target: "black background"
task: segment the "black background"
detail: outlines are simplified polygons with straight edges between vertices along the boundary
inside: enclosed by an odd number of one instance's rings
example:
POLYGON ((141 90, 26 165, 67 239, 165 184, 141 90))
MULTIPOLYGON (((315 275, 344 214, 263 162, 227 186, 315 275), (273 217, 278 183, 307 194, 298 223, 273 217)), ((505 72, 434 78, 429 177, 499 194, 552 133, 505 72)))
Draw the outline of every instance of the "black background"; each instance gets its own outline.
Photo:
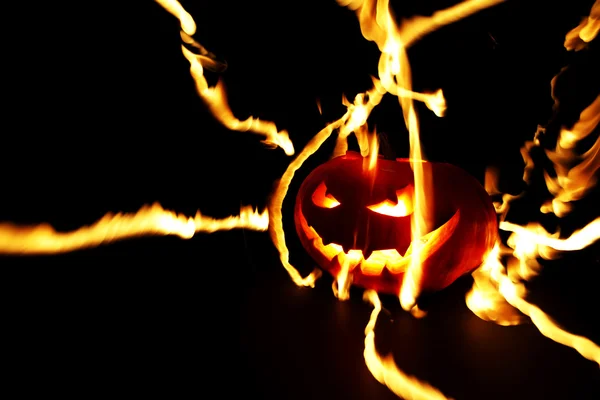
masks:
MULTIPOLYGON (((364 330, 371 310, 357 289, 349 302, 339 302, 330 291, 331 279, 325 275, 313 290, 296 287, 287 276, 266 233, 239 230, 198 235, 190 240, 166 237, 129 240, 104 247, 48 257, 1 257, 3 390, 85 397, 97 393, 202 397, 249 396, 260 398, 396 398, 372 378, 363 362, 364 330)), ((236 214, 245 203, 263 208, 269 191, 291 159, 279 149, 265 149, 256 135, 228 131, 213 121, 196 94, 188 63, 181 54, 178 20, 151 1, 125 5, 115 2, 22 2, 3 9, 0 40, 2 48, 2 119, 0 220, 24 223, 48 222, 60 230, 70 230, 94 222, 108 211, 134 211, 157 200, 166 208, 192 215, 197 209, 216 218, 236 214)), ((567 63, 581 67, 563 86, 574 109, 588 103, 598 84, 589 73, 596 58, 564 51, 564 35, 590 12, 591 2, 542 2, 508 2, 433 33, 410 49, 414 87, 416 91, 444 89, 449 114, 441 120, 419 104, 423 148, 428 159, 458 164, 482 180, 486 165, 500 165, 507 190, 518 190, 523 169, 518 147, 553 116, 549 82, 567 63)), ((342 100, 370 87, 369 75, 377 73, 378 49, 362 37, 355 14, 332 1, 286 2, 219 2, 183 1, 199 26, 195 38, 229 65, 223 74, 232 110, 241 119, 253 114, 288 130, 297 151, 323 126, 343 114, 342 100)), ((506 328, 480 320, 463 303, 472 278, 466 277, 428 301, 429 316, 418 321, 400 309, 395 298, 382 298, 390 314, 382 314, 377 329, 379 350, 392 351, 399 367, 458 399, 543 398, 596 399, 600 394, 598 367, 575 352, 543 337, 532 324, 506 328)), ((533 298, 569 329, 600 343, 597 319, 598 246, 551 263, 530 286, 533 298)), ((408 140, 395 97, 386 97, 369 121, 385 134, 398 157, 408 155, 408 140)), ((392 2, 399 15, 426 14, 453 2, 443 1, 392 2)), ((313 267, 292 234, 288 234, 292 259, 303 274, 313 267)), ((290 193, 311 169, 328 158, 330 142, 298 174, 290 193)), ((597 216, 597 209, 581 207, 576 221, 597 216)), ((285 230, 294 232, 289 217, 292 200, 284 202, 285 230)), ((538 218, 524 209, 519 218, 538 218)))

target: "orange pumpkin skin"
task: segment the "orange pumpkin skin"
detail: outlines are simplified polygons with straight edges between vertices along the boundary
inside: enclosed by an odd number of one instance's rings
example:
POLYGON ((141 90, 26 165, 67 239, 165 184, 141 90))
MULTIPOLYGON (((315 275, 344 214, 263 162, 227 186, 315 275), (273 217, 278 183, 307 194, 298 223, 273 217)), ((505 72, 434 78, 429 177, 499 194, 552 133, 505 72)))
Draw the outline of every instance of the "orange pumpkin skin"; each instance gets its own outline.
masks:
MULTIPOLYGON (((398 295, 405 271, 413 257, 411 247, 411 221, 413 214, 405 210, 396 216, 384 215, 371 206, 397 196, 395 202, 400 203, 400 193, 409 194, 414 204, 414 177, 409 160, 404 159, 390 160, 380 159, 370 172, 366 167, 368 161, 357 153, 350 152, 323 164, 312 171, 302 184, 297 195, 294 213, 296 229, 302 245, 316 262, 335 277, 340 274, 342 261, 349 254, 354 261, 350 268, 352 284, 375 291, 398 295), (398 253, 388 259, 389 252, 394 250, 398 253), (324 201, 325 187, 328 195, 324 201), (342 254, 331 256, 341 250, 342 254)), ((446 163, 424 162, 423 167, 431 180, 425 199, 431 233, 422 238, 420 282, 416 282, 422 293, 438 291, 448 286, 458 278, 478 267, 494 246, 498 233, 497 217, 489 195, 474 177, 458 167, 446 163)))

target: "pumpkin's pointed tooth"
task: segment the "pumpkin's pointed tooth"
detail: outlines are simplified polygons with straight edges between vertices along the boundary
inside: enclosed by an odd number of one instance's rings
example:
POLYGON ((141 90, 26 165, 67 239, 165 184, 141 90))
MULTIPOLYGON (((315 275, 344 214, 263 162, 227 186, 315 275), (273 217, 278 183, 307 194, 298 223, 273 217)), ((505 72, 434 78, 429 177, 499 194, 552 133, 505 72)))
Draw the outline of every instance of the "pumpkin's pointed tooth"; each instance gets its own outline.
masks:
POLYGON ((406 257, 412 254, 413 248, 413 243, 411 242, 410 244, 404 253, 404 254, 399 250, 397 248, 397 250, 401 257, 406 257))
POLYGON ((352 248, 347 246, 348 245, 342 245, 342 246, 344 253, 348 254, 351 249, 352 251, 352 248))
POLYGON ((345 253, 341 252, 334 256, 333 260, 338 268, 343 269, 343 268, 345 264, 348 260, 348 258, 345 253))
POLYGON ((371 256, 374 250, 370 248, 365 248, 367 249, 363 250, 363 258, 366 260, 371 256))
POLYGON ((394 205, 398 203, 398 195, 395 189, 391 188, 389 190, 388 188, 386 195, 386 199, 390 201, 394 205))
POLYGON ((353 270, 362 262, 362 258, 359 254, 353 251, 349 253, 341 252, 334 257, 334 260, 340 268, 346 263, 349 271, 353 270))
POLYGON ((324 247, 324 245, 320 237, 316 237, 311 240, 313 247, 319 248, 320 249, 324 247))
POLYGON ((332 243, 332 241, 329 241, 325 239, 321 238, 321 241, 324 246, 326 246, 332 243))

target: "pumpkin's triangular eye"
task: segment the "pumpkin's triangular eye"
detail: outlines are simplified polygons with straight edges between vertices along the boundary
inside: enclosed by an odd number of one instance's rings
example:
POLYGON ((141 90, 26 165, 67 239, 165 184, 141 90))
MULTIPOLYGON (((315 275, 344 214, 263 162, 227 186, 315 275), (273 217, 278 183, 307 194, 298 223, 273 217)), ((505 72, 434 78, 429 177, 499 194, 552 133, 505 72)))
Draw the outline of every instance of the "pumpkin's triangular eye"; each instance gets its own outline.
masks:
POLYGON ((321 182, 315 191, 312 196, 312 200, 315 205, 322 208, 332 208, 337 207, 340 203, 334 196, 327 192, 327 188, 324 182, 321 182))
POLYGON ((414 190, 412 185, 408 185, 403 189, 396 191, 396 201, 394 201, 387 199, 381 202, 367 207, 369 209, 380 214, 396 217, 401 217, 411 215, 413 212, 413 196, 414 190))

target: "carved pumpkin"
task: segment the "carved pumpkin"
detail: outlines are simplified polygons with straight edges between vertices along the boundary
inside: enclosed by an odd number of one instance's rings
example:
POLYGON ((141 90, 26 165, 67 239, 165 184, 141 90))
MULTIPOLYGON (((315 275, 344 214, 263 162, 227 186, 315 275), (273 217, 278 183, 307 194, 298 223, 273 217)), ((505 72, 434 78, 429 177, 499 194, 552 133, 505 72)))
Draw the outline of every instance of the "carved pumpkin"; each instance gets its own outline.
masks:
MULTIPOLYGON (((342 262, 348 262, 353 284, 383 293, 398 294, 406 268, 410 265, 412 255, 411 221, 414 210, 414 175, 409 161, 405 159, 389 160, 379 159, 371 172, 364 167, 366 159, 352 151, 335 158, 313 170, 302 184, 297 195, 294 213, 297 232, 304 247, 316 262, 336 278, 340 272, 342 262)), ((431 230, 420 238, 422 245, 420 249, 422 271, 421 282, 417 282, 423 292, 433 292, 445 288, 462 275, 475 269, 493 247, 498 233, 496 215, 490 197, 476 179, 458 167, 443 163, 427 162, 424 166, 431 175, 431 189, 426 197, 426 207, 431 230)))

